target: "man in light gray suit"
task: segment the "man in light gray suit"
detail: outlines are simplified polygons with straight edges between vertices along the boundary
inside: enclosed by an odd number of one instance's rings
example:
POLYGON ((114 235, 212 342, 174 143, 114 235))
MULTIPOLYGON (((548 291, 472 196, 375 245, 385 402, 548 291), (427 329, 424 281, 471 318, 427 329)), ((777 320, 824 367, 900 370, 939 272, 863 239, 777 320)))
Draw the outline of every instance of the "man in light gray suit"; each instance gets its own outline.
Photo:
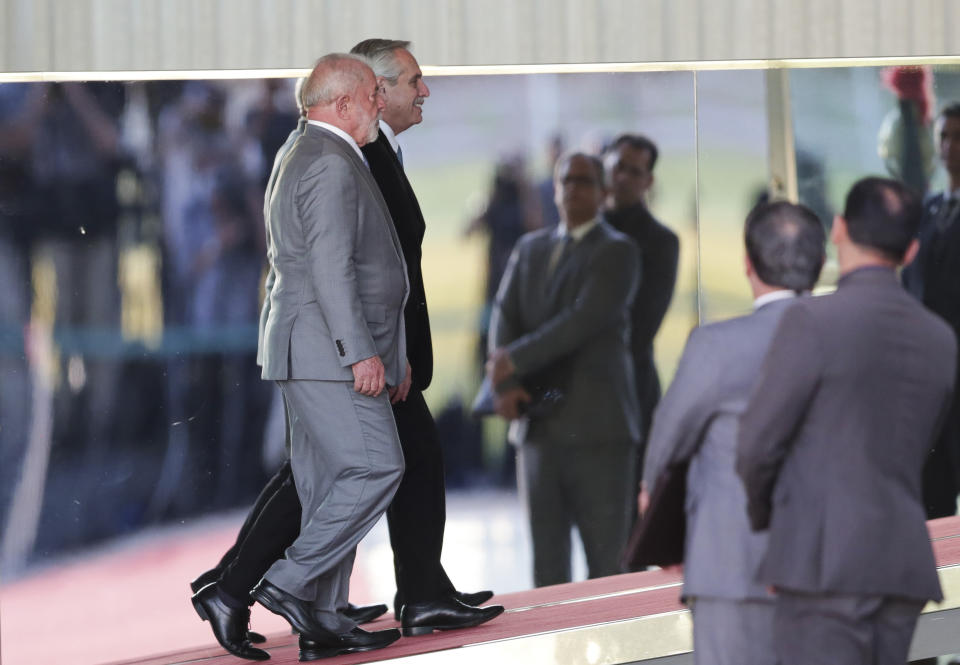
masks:
POLYGON ((575 152, 558 160, 555 172, 555 196, 562 222, 556 230, 538 230, 522 237, 514 249, 497 292, 491 324, 488 375, 497 392, 495 403, 498 414, 512 420, 512 442, 519 444, 518 476, 528 507, 534 554, 534 584, 540 586, 570 581, 570 528, 575 524, 583 542, 591 578, 618 573, 618 554, 626 539, 630 511, 634 452, 640 436, 634 379, 629 351, 629 308, 639 280, 639 252, 634 242, 599 219, 606 192, 602 163, 594 156, 575 152))
POLYGON ((824 261, 825 230, 815 215, 806 207, 784 202, 760 204, 745 219, 746 273, 754 298, 754 313, 695 329, 689 338, 670 387, 656 411, 646 455, 640 502, 641 513, 646 509, 648 489, 652 490, 659 475, 672 464, 689 461, 686 507, 687 517, 683 594, 692 609, 694 620, 694 655, 697 665, 770 665, 776 661, 772 646, 773 600, 765 588, 752 579, 766 547, 766 536, 752 533, 746 515, 746 496, 734 470, 737 424, 759 372, 761 362, 780 317, 796 296, 813 289, 824 261))
POLYGON ((268 204, 268 257, 274 278, 264 306, 269 310, 259 343, 263 379, 278 381, 287 406, 291 441, 291 467, 303 509, 299 536, 253 590, 252 596, 271 611, 283 616, 306 638, 309 648, 300 652, 303 660, 383 647, 400 637, 396 630, 367 633, 343 615, 356 545, 386 509, 403 474, 403 460, 387 394, 409 383, 402 312, 408 291, 405 262, 385 203, 358 147, 376 138, 383 99, 371 69, 356 56, 333 54, 320 59, 302 89, 308 119, 306 128, 281 161, 268 204))
POLYGON ((903 665, 923 603, 942 598, 921 497, 921 470, 949 407, 954 380, 956 340, 948 325, 913 299, 900 285, 894 268, 914 255, 922 208, 919 199, 900 182, 871 177, 856 183, 847 196, 844 213, 834 219, 831 237, 836 247, 841 277, 835 294, 799 300, 783 314, 740 422, 736 465, 746 490, 751 527, 769 531, 768 549, 760 564, 757 581, 777 589, 773 644, 782 665, 827 663, 903 665))

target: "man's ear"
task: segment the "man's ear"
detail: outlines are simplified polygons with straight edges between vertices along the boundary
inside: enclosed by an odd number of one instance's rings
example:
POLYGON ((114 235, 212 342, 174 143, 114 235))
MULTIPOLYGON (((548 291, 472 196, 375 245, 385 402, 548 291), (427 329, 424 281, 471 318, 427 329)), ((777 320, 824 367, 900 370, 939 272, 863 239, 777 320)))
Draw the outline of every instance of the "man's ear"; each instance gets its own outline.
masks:
POLYGON ((340 118, 345 118, 349 110, 350 101, 350 97, 347 95, 343 95, 335 100, 335 108, 337 113, 340 118))
POLYGON ((744 251, 744 261, 745 273, 748 279, 755 274, 754 268, 748 254, 744 251))
POLYGON ((848 234, 846 220, 840 215, 838 214, 834 216, 832 227, 831 226, 830 239, 834 245, 837 245, 848 239, 848 234))
POLYGON ((916 257, 919 250, 919 242, 917 239, 913 239, 910 243, 905 253, 901 262, 901 265, 906 266, 910 264, 916 257))

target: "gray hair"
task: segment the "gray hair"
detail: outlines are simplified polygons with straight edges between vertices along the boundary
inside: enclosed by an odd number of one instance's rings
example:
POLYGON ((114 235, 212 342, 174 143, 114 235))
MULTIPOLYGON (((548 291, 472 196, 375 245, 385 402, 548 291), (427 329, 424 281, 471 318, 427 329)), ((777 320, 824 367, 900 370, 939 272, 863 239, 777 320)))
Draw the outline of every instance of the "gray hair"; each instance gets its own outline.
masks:
POLYGON ((366 58, 352 54, 332 53, 319 58, 312 71, 303 84, 300 97, 303 107, 307 109, 319 105, 328 105, 339 97, 352 94, 356 88, 363 80, 364 69, 371 68, 366 58))
POLYGON ((391 86, 396 84, 402 69, 396 58, 396 53, 398 49, 410 50, 411 41, 371 38, 360 42, 353 47, 349 53, 362 56, 368 59, 370 65, 377 77, 383 77, 391 86))

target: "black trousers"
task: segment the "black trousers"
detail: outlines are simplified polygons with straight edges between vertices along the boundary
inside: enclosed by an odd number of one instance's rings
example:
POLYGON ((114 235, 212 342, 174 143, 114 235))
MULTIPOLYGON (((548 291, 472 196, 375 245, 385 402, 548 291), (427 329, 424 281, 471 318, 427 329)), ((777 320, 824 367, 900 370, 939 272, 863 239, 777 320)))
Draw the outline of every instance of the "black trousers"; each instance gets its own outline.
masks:
MULTIPOLYGON (((387 513, 388 527, 394 558, 399 604, 440 599, 455 590, 440 562, 445 522, 445 494, 442 456, 437 429, 421 392, 412 388, 406 401, 394 405, 393 410, 407 469, 387 513)), ((249 600, 249 591, 296 538, 300 531, 301 506, 288 459, 262 490, 241 528, 234 545, 224 554, 218 566, 221 570, 220 589, 237 600, 249 600)))
POLYGON ((932 519, 956 515, 957 509, 957 497, 960 490, 960 400, 955 399, 951 411, 933 448, 928 456, 923 469, 922 485, 923 497, 927 518, 932 519))
POLYGON ((234 544, 223 556, 217 567, 221 569, 220 588, 231 597, 251 603, 249 593, 273 563, 284 556, 284 550, 299 536, 301 516, 301 504, 295 488, 289 457, 263 489, 246 518, 234 544))
POLYGON ((387 513, 388 530, 393 551, 398 594, 396 605, 440 599, 455 590, 440 562, 446 517, 443 459, 437 428, 421 391, 412 388, 406 401, 395 404, 393 409, 406 467, 406 471, 387 513))

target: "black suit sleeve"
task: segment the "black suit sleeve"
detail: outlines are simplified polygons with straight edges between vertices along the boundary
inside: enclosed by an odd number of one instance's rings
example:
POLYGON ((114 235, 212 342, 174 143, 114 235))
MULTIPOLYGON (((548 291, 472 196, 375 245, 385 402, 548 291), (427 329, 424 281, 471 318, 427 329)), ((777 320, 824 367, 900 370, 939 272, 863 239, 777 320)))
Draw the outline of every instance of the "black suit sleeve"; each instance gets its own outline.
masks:
POLYGON ((650 348, 662 322, 671 301, 675 286, 678 268, 679 244, 677 236, 666 230, 658 243, 646 250, 641 249, 641 271, 642 277, 637 293, 633 310, 633 328, 631 332, 634 349, 645 349, 650 348))

